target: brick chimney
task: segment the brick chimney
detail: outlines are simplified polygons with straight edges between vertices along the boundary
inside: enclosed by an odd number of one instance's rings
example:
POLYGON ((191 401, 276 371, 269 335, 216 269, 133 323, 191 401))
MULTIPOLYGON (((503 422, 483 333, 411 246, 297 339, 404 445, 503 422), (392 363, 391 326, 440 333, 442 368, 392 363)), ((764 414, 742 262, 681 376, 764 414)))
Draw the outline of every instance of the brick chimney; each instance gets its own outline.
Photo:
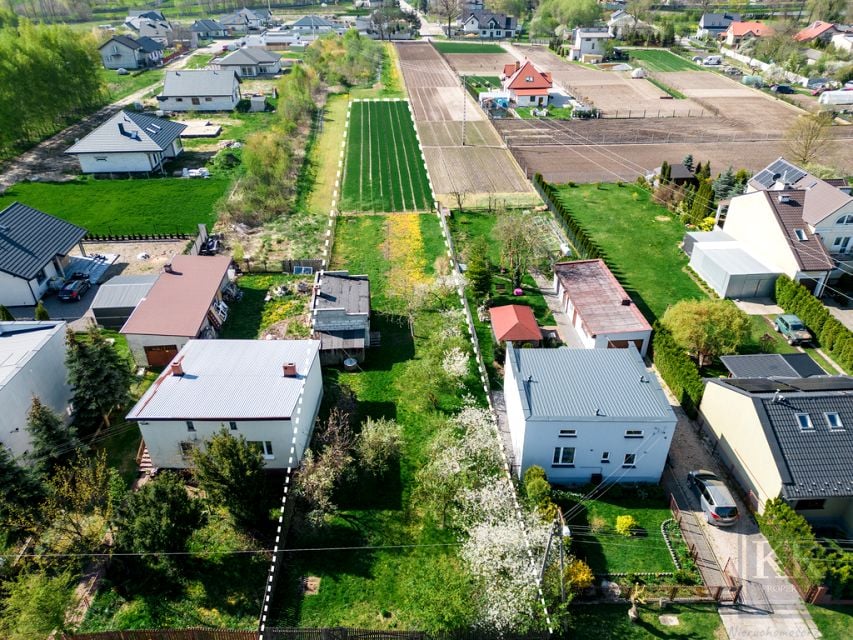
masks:
POLYGON ((184 370, 182 364, 182 358, 173 362, 172 362, 170 366, 171 374, 179 377, 184 375, 184 370))
POLYGON ((283 368, 283 373, 284 377, 297 377, 297 368, 295 363, 284 363, 283 368))

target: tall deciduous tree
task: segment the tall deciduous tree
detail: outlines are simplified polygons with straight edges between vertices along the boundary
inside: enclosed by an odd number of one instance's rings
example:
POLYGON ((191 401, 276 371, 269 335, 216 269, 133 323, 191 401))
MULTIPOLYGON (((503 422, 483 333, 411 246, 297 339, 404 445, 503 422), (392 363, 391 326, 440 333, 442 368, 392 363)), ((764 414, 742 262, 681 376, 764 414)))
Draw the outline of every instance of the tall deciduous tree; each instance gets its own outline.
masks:
POLYGON ((117 551, 148 554, 160 552, 186 552, 189 536, 205 522, 200 500, 191 498, 179 477, 173 473, 165 472, 141 487, 139 491, 128 493, 124 502, 116 509, 115 544, 117 551))
POLYGON ((111 413, 118 407, 126 405, 130 400, 129 388, 132 382, 131 364, 118 353, 112 344, 108 342, 97 327, 92 325, 84 337, 78 336, 69 329, 66 340, 67 346, 66 362, 69 383, 72 388, 72 402, 78 423, 88 428, 97 428, 102 424, 109 426, 111 413))
POLYGON ((31 407, 27 415, 27 427, 32 443, 32 447, 27 456, 36 472, 44 478, 48 478, 56 467, 71 456, 82 444, 77 437, 76 430, 73 425, 65 425, 60 417, 36 397, 33 397, 31 407))
POLYGON ((258 528, 267 517, 265 506, 265 492, 266 482, 262 452, 258 447, 249 443, 242 435, 233 438, 224 428, 206 441, 204 448, 195 449, 192 454, 193 474, 199 485, 213 502, 223 506, 229 511, 239 526, 246 528, 258 528))
POLYGON ((734 353, 748 339, 750 322, 748 316, 732 302, 728 300, 683 300, 668 308, 662 319, 662 323, 671 333, 676 342, 698 359, 700 365, 708 364, 716 356, 734 353))
POLYGON ((832 116, 828 114, 811 114, 804 116, 800 116, 786 132, 786 151, 791 160, 797 163, 806 164, 816 161, 819 155, 824 155, 832 141, 831 129, 832 123, 832 116))
POLYGON ((480 301, 489 297, 491 293, 492 277, 492 266, 489 258, 488 251, 489 248, 487 239, 481 236, 472 242, 467 251, 467 262, 466 277, 477 300, 480 301))
POLYGON ((460 0, 432 0, 431 4, 436 14, 446 20, 447 26, 446 35, 452 36, 452 24, 461 15, 461 4, 460 0))
POLYGON ((26 640, 49 637, 55 630, 64 628, 66 609, 70 603, 72 576, 68 572, 53 576, 43 572, 31 572, 23 571, 13 579, 3 583, 5 600, 0 620, 0 635, 7 640, 26 640))
POLYGON ((541 256, 541 249, 537 233, 537 225, 533 214, 528 211, 512 210, 498 214, 498 220, 493 230, 493 235, 500 245, 502 266, 508 270, 514 287, 519 287, 523 277, 533 262, 541 256))

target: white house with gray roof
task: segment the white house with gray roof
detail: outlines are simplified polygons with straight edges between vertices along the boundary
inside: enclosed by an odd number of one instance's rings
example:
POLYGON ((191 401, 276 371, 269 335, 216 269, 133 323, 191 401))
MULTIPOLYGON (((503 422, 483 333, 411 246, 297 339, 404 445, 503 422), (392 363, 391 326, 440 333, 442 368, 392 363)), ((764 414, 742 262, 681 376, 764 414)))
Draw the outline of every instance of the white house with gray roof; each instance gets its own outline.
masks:
POLYGON ((164 161, 178 156, 183 150, 180 137, 187 125, 131 111, 120 111, 96 129, 70 147, 65 153, 77 156, 83 173, 139 173, 164 172, 163 165, 164 161))
POLYGON ((849 536, 853 533, 853 391, 853 378, 846 376, 819 376, 806 378, 745 378, 709 379, 700 406, 700 423, 716 442, 715 448, 749 496, 753 507, 762 513, 767 500, 781 498, 813 524, 841 526, 849 536))
POLYGON ((281 73, 281 55, 259 47, 243 47, 222 57, 213 59, 210 64, 214 69, 235 71, 239 77, 253 77, 261 75, 269 75, 281 73))
POLYGON ((557 349, 515 348, 508 343, 505 362, 504 389, 507 417, 512 441, 515 470, 520 478, 528 467, 538 465, 545 470, 550 481, 560 484, 582 484, 592 482, 631 482, 656 483, 660 479, 675 429, 676 417, 654 374, 648 371, 640 354, 633 346, 623 349, 574 349, 563 347, 557 349))
POLYGON ((241 98, 240 81, 234 70, 183 70, 167 72, 162 93, 157 97, 161 109, 168 111, 229 111, 234 109, 241 98))
POLYGON ((100 46, 99 51, 104 67, 111 70, 124 69, 129 70, 150 68, 160 65, 162 61, 163 46, 150 38, 135 38, 123 35, 115 35, 100 46))
POLYGON ((70 252, 81 243, 87 233, 86 229, 28 206, 16 202, 0 211, 0 304, 8 307, 36 305, 48 289, 51 281, 55 279, 64 280, 70 252))
POLYGON ((0 408, 0 446, 7 447, 16 458, 27 452, 31 445, 31 438, 26 427, 27 415, 35 395, 45 405, 68 421, 69 413, 70 389, 66 381, 67 375, 65 364, 65 322, 47 321, 43 322, 27 321, 0 322, 0 408))
POLYGON ((262 452, 268 468, 284 469, 298 464, 311 437, 323 392, 319 355, 320 342, 313 340, 189 340, 126 417, 138 424, 153 465, 158 468, 188 468, 193 448, 203 447, 206 440, 223 429, 235 436, 242 436, 262 452))

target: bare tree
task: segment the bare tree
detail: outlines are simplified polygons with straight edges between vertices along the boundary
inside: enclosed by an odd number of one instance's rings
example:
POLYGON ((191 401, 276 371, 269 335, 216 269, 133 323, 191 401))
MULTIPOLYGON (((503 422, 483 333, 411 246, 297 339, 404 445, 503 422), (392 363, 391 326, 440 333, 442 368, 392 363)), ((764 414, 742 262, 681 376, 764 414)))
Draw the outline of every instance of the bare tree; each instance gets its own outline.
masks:
POLYGON ((433 8, 436 13, 447 20, 447 36, 451 38, 451 29, 453 21, 460 16, 461 10, 460 0, 432 0, 433 8))
POLYGON ((467 192, 463 190, 456 190, 451 193, 457 205, 457 212, 460 213, 462 212, 464 203, 467 198, 467 192))
POLYGON ((816 160, 819 155, 825 155, 833 139, 831 132, 832 120, 832 115, 827 113, 821 113, 798 117, 785 134, 787 155, 794 161, 803 164, 808 164, 816 160))

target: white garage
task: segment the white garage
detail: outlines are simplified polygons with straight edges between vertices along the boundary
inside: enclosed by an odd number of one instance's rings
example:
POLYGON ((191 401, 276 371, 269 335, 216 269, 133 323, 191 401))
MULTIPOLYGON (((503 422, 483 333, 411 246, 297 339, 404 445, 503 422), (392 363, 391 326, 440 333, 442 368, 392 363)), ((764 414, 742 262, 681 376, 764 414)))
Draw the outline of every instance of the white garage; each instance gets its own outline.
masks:
POLYGON ((718 239, 710 242, 700 242, 693 244, 689 266, 722 298, 740 299, 772 297, 776 279, 782 271, 763 264, 745 250, 738 241, 718 239))

